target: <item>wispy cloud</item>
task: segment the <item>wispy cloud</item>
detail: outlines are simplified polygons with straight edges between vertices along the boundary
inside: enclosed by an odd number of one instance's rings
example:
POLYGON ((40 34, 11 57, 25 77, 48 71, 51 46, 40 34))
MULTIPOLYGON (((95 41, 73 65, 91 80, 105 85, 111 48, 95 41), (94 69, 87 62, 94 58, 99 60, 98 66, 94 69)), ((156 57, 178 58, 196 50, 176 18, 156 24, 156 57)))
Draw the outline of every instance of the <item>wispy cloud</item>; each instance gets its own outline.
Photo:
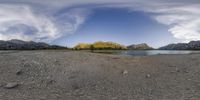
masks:
POLYGON ((162 7, 156 8, 159 10, 155 10, 151 9, 150 12, 157 14, 153 16, 154 19, 160 23, 167 25, 169 28, 169 30, 168 31, 173 34, 174 37, 181 40, 183 42, 187 42, 193 40, 200 40, 200 28, 199 30, 200 22, 200 4, 182 4, 174 5, 166 4, 165 6, 161 8, 162 7))
POLYGON ((116 7, 127 8, 131 11, 142 11, 150 14, 150 18, 151 17, 158 22, 167 26, 168 28, 169 26, 169 30, 168 30, 174 37, 182 42, 187 42, 193 40, 200 40, 200 27, 199 29, 200 23, 200 1, 189 1, 191 2, 185 1, 176 0, 169 2, 157 0, 156 2, 154 1, 148 2, 150 1, 144 2, 138 2, 126 4, 127 3, 124 4, 106 5, 106 7, 116 7))
POLYGON ((81 9, 75 8, 77 9, 72 9, 55 16, 50 12, 47 13, 34 10, 31 6, 22 4, 16 4, 18 5, 12 4, 0 4, 0 40, 20 39, 30 41, 30 40, 39 41, 50 42, 64 35, 73 33, 78 27, 80 25, 85 21, 85 19, 89 13, 89 11, 87 10, 81 9))
POLYGON ((54 16, 56 25, 59 27, 60 33, 74 33, 82 23, 85 23, 83 22, 87 19, 91 12, 89 9, 81 8, 73 8, 58 14, 59 15, 54 16))
POLYGON ((25 5, 6 5, 1 4, 0 7, 0 35, 0 39, 5 40, 16 38, 16 39, 31 40, 35 40, 40 41, 41 38, 46 39, 48 40, 53 39, 59 36, 58 31, 59 31, 51 20, 47 17, 38 13, 33 13, 35 12, 31 10, 31 8, 25 5), (29 30, 32 29, 34 30, 29 30), (31 33, 33 34, 30 34, 31 33))

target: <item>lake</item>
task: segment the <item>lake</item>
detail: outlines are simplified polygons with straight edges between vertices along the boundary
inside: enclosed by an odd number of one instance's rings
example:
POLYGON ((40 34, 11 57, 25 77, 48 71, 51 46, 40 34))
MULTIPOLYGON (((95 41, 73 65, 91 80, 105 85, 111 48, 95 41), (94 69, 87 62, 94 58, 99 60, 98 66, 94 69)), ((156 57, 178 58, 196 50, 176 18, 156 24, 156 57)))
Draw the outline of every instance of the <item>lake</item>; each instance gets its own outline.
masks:
POLYGON ((93 52, 98 53, 113 54, 124 55, 139 56, 144 56, 159 55, 164 55, 168 54, 166 55, 182 54, 200 54, 200 49, 199 51, 195 50, 197 51, 191 50, 96 50, 93 52))

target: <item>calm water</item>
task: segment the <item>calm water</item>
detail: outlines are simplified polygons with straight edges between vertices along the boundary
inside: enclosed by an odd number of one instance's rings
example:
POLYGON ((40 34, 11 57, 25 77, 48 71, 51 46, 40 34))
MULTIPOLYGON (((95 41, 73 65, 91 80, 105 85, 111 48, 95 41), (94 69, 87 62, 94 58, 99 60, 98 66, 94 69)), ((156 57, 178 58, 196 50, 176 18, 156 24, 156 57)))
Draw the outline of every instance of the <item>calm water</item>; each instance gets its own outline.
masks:
POLYGON ((158 55, 162 55, 169 54, 167 55, 171 54, 169 55, 178 54, 200 54, 200 51, 184 50, 185 51, 181 50, 101 50, 97 51, 94 51, 98 53, 113 54, 125 55, 138 56, 143 56, 158 55))

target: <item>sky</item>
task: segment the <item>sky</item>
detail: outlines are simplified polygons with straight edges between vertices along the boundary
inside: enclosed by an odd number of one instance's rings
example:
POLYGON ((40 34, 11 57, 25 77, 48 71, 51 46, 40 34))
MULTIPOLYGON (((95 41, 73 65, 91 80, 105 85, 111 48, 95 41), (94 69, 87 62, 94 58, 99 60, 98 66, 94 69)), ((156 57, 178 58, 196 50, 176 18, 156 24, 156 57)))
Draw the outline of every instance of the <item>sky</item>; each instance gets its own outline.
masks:
POLYGON ((62 45, 65 46, 72 47, 81 42, 90 43, 97 41, 111 41, 119 43, 125 45, 137 44, 142 43, 146 43, 153 47, 157 48, 165 45, 171 43, 184 42, 188 42, 194 40, 200 40, 200 0, 131 0, 0 0, 0 40, 5 40, 18 39, 27 41, 46 42, 52 44, 62 45))

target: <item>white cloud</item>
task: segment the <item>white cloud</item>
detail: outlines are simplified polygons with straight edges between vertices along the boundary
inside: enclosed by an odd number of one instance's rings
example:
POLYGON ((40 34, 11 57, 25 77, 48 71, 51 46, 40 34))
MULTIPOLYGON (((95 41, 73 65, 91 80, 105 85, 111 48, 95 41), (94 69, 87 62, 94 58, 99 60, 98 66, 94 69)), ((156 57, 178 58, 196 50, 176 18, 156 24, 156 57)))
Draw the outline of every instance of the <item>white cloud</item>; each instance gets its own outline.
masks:
POLYGON ((190 1, 186 3, 186 1, 173 0, 175 1, 173 2, 166 2, 157 0, 159 2, 154 2, 155 0, 154 1, 148 2, 138 2, 131 4, 124 4, 106 5, 106 7, 127 8, 131 11, 143 11, 149 13, 150 13, 150 17, 151 17, 158 22, 167 26, 168 28, 169 26, 169 30, 168 30, 174 37, 182 42, 188 42, 192 40, 200 40, 200 27, 199 29, 200 23, 200 1, 190 1))
POLYGON ((82 23, 84 23, 84 22, 89 15, 91 11, 89 9, 81 8, 73 8, 75 9, 71 9, 63 13, 62 13, 57 16, 55 16, 57 20, 56 21, 56 25, 60 28, 58 29, 62 30, 62 33, 71 33, 75 32, 82 23))
POLYGON ((35 11, 31 6, 18 4, 19 5, 9 4, 0 4, 0 40, 20 39, 22 40, 31 41, 29 40, 37 41, 50 42, 66 34, 69 34, 74 32, 78 27, 80 25, 84 22, 87 15, 88 15, 88 11, 81 9, 73 9, 67 12, 61 13, 63 14, 56 17, 55 17, 49 13, 49 15, 45 15, 46 13, 35 11))
POLYGON ((0 33, 1 35, 0 39, 5 40, 16 38, 16 39, 29 40, 34 40, 38 41, 42 38, 44 38, 48 40, 53 39, 59 36, 58 31, 54 24, 51 20, 44 16, 39 14, 35 14, 31 9, 30 7, 23 5, 5 5, 1 4, 0 7, 0 33), (32 34, 26 33, 24 32, 28 30, 23 29, 24 25, 25 26, 28 28, 34 28, 36 32, 35 32, 32 34))
POLYGON ((164 8, 160 9, 154 17, 157 21, 161 23, 169 26, 169 32, 173 34, 174 37, 183 41, 183 42, 187 42, 193 40, 200 40, 200 27, 199 29, 200 23, 200 4, 195 4, 191 5, 186 5, 172 6, 168 8, 164 8))

